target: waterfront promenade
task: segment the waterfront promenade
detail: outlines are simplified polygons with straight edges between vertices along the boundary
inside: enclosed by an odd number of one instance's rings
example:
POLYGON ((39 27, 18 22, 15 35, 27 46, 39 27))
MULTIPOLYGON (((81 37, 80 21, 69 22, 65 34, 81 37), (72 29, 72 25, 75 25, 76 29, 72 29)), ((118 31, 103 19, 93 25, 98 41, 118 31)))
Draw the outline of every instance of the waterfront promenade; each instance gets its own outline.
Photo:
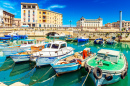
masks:
MULTIPOLYGON (((105 40, 112 37, 112 36, 116 36, 117 37, 121 35, 122 37, 123 38, 119 41, 123 41, 130 42, 130 32, 123 31, 119 31, 119 28, 104 28, 106 27, 102 28, 104 27, 100 28, 90 28, 74 27, 53 27, 55 28, 51 27, 47 27, 35 28, 37 27, 33 28, 34 27, 30 28, 25 28, 19 27, 21 28, 13 27, 5 27, 7 28, 3 27, 5 28, 0 28, 0 35, 1 37, 8 34, 9 33, 14 32, 18 32, 19 35, 28 35, 30 37, 46 37, 47 34, 53 32, 58 33, 56 34, 61 34, 63 33, 67 35, 72 35, 74 37, 80 36, 88 38, 91 40, 91 39, 93 40, 97 38, 103 38, 105 40)), ((115 39, 118 41, 118 38, 115 39)))

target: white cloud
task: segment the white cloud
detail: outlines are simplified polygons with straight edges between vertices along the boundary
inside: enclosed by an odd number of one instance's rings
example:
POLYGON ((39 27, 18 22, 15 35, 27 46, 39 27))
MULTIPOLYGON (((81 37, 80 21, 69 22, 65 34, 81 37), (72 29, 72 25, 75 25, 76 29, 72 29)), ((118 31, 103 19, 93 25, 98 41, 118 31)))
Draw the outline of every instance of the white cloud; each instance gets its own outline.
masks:
POLYGON ((0 9, 2 9, 15 15, 17 15, 17 11, 16 13, 17 10, 14 8, 17 7, 18 3, 17 2, 13 2, 13 4, 11 1, 7 0, 3 1, 4 0, 0 0, 0 9))
POLYGON ((65 8, 67 6, 63 5, 52 5, 50 6, 46 9, 51 10, 57 8, 65 8))

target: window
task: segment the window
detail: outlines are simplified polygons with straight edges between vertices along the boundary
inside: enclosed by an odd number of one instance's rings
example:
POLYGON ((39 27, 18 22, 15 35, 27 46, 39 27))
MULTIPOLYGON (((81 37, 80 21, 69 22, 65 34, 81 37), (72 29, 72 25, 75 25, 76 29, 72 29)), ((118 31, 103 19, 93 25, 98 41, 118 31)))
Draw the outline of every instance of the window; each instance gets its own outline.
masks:
POLYGON ((45 16, 43 16, 43 19, 45 19, 45 16))
POLYGON ((46 14, 44 11, 43 14, 46 14))
POLYGON ((35 8, 35 6, 32 6, 32 8, 35 8))
POLYGON ((51 46, 51 44, 49 44, 48 43, 47 48, 50 48, 51 46))
POLYGON ((42 21, 45 22, 45 20, 42 21))
POLYGON ((66 44, 61 44, 61 47, 59 48, 65 48, 66 46, 66 44))
POLYGON ((28 8, 31 8, 31 6, 28 6, 28 8))
POLYGON ((30 22, 30 18, 29 17, 28 22, 30 22))
POLYGON ((26 5, 23 5, 23 8, 26 8, 26 5))
POLYGON ((32 41, 28 41, 28 44, 33 44, 33 42, 32 41))
POLYGON ((39 24, 39 27, 41 27, 41 24, 39 24))
POLYGON ((41 12, 38 13, 41 14, 41 12))
POLYGON ((24 14, 26 12, 24 9, 24 14))
POLYGON ((38 17, 41 18, 41 16, 38 17))
POLYGON ((35 22, 34 18, 33 17, 33 22, 35 22))
POLYGON ((53 43, 52 48, 57 49, 58 49, 59 45, 60 44, 54 44, 53 43))
POLYGON ((35 24, 32 24, 33 27, 35 27, 35 24))
POLYGON ((33 16, 35 13, 35 11, 33 11, 33 16))

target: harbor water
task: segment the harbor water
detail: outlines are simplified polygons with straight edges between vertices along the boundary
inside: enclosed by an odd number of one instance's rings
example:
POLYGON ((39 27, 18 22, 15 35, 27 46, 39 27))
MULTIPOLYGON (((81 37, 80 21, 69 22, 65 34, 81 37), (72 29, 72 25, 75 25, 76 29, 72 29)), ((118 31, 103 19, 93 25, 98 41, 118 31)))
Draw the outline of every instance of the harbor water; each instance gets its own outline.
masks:
MULTIPOLYGON (((24 62, 16 64, 15 64, 11 58, 7 58, 7 57, 3 55, 2 57, 2 52, 0 52, 1 56, 0 57, 0 82, 2 82, 6 84, 6 85, 10 85, 18 81, 31 86, 81 86, 83 83, 87 74, 87 73, 84 68, 81 68, 81 69, 74 72, 72 72, 60 75, 61 76, 56 76, 55 72, 52 67, 48 65, 48 66, 37 67, 36 69, 35 64, 36 63, 28 62, 24 62)), ((82 43, 72 42, 68 42, 68 46, 72 47, 76 50, 73 51, 78 52, 83 50, 83 49, 88 47, 92 49, 90 50, 95 53, 97 53, 98 50, 103 49, 107 49, 116 50, 121 52, 125 54, 126 57, 129 65, 130 61, 130 57, 129 59, 130 53, 130 42, 123 42, 117 43, 113 45, 104 44, 102 45, 94 45, 93 40, 88 41, 90 42, 82 43)), ((118 82, 107 86, 130 86, 130 78, 129 80, 130 74, 130 69, 128 69, 128 73, 126 77, 118 82)), ((85 83, 85 86, 94 86, 94 83, 90 77, 88 77, 85 83)))

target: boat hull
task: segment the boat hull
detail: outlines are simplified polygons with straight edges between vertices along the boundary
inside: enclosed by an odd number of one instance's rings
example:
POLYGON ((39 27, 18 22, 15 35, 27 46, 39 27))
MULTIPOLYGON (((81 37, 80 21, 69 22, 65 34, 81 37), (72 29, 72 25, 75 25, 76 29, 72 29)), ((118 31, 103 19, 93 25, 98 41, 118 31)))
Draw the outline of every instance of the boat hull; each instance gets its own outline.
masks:
POLYGON ((75 52, 71 51, 70 52, 64 55, 59 56, 55 57, 37 57, 36 61, 36 65, 39 66, 49 65, 57 59, 71 55, 75 52))
POLYGON ((21 52, 25 52, 26 50, 30 50, 30 47, 21 47, 23 48, 20 47, 18 48, 13 48, 9 49, 9 48, 5 50, 3 50, 3 54, 6 56, 8 56, 12 54, 20 53, 21 52))
POLYGON ((82 65, 78 64, 69 65, 71 64, 68 65, 64 64, 57 67, 55 66, 52 66, 53 68, 57 74, 61 74, 75 71, 81 68, 81 66, 82 65))
POLYGON ((121 74, 111 74, 113 75, 113 79, 109 81, 108 82, 105 78, 106 75, 105 72, 102 76, 102 78, 97 80, 97 78, 96 80, 93 74, 93 72, 92 72, 88 75, 91 77, 94 82, 96 86, 105 85, 112 84, 117 82, 121 80, 121 74))
POLYGON ((89 39, 77 39, 78 42, 84 42, 89 41, 89 39))
POLYGON ((10 55, 10 56, 13 60, 15 63, 27 61, 29 61, 30 57, 30 55, 10 55))

